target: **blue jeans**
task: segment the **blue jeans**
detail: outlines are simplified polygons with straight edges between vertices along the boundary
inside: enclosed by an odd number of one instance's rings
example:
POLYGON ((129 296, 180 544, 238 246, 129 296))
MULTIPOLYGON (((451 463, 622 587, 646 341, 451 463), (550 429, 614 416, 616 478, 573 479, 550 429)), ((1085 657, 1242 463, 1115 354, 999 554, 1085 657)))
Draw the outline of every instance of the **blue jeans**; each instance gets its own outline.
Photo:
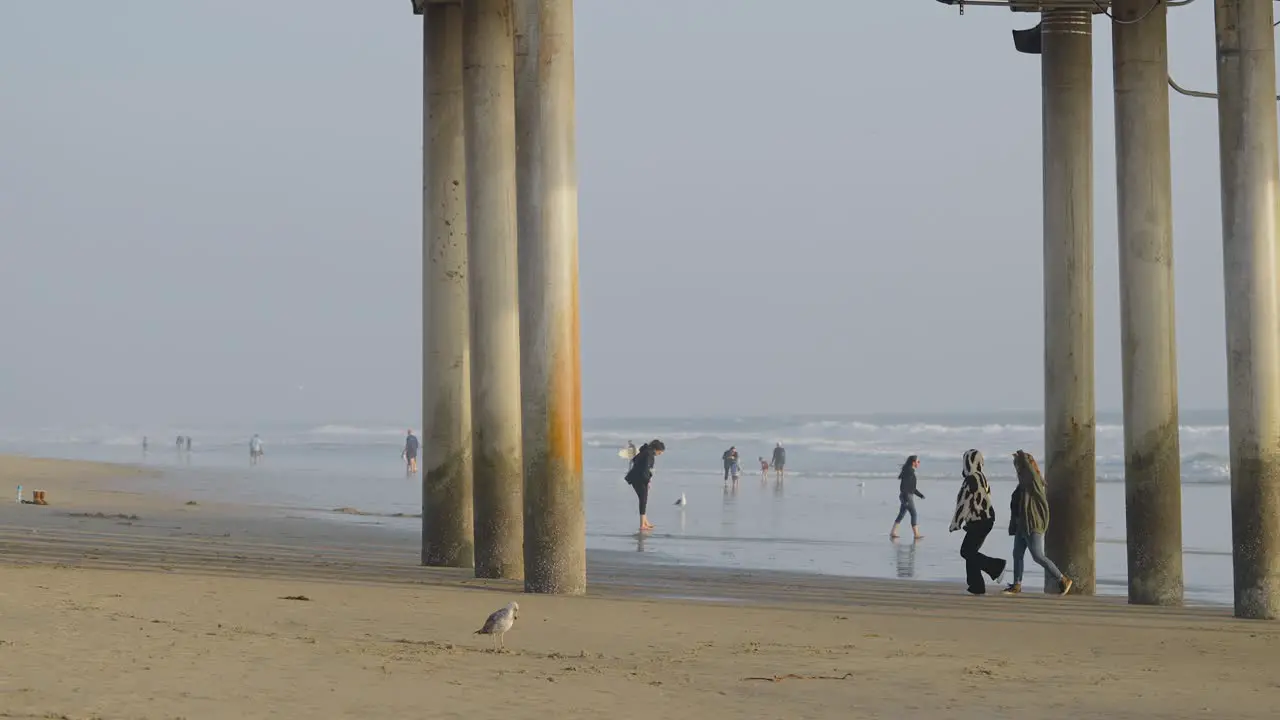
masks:
POLYGON ((1019 533, 1015 535, 1013 552, 1014 568, 1014 584, 1022 583, 1024 568, 1024 554, 1029 549, 1033 560, 1043 568, 1047 574, 1059 581, 1063 580, 1063 575, 1054 563, 1044 555, 1044 535, 1040 533, 1034 533, 1028 534, 1019 533))
POLYGON ((900 524, 904 517, 909 513, 912 527, 917 527, 917 513, 914 502, 914 496, 908 495, 904 497, 900 497, 900 509, 895 521, 895 525, 900 524))

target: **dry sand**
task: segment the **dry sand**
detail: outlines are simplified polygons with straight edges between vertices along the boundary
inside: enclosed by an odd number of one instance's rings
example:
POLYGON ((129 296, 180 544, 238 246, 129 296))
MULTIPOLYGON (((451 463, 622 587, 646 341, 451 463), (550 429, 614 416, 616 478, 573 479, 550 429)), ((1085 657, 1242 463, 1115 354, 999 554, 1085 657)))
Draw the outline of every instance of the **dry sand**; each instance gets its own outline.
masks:
POLYGON ((163 478, 131 468, 0 458, 0 490, 18 484, 47 490, 53 506, 39 507, 0 502, 0 717, 137 718, 498 718, 992 718, 1272 718, 1280 707, 1280 632, 1275 623, 1235 621, 1224 610, 1131 608, 1117 602, 1086 598, 966 596, 960 587, 662 567, 593 560, 591 597, 573 598, 522 595, 516 584, 473 580, 467 572, 417 568, 415 540, 378 528, 285 517, 260 508, 196 505, 165 495, 163 478), (489 612, 515 599, 522 609, 503 654, 489 651, 488 639, 470 634, 489 612), (112 492, 112 484, 126 475, 130 485, 155 483, 153 492, 112 492), (654 599, 656 595, 698 597, 704 600, 654 599))

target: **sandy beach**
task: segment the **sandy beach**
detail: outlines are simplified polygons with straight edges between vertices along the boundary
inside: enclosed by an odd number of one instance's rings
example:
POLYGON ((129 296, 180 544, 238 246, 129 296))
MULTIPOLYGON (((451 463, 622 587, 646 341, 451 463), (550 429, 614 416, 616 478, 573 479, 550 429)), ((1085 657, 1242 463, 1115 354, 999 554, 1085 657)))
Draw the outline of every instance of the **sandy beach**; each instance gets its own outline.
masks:
POLYGON ((122 466, 2 457, 0 488, 44 489, 52 503, 45 507, 0 502, 0 655, 0 718, 503 717, 823 718, 827 717, 1272 718, 1280 701, 1280 629, 1274 623, 1234 621, 1227 610, 1131 608, 1113 599, 965 596, 961 587, 761 572, 674 568, 613 561, 607 553, 592 554, 590 596, 574 598, 523 595, 517 583, 474 581, 469 572, 419 568, 416 543, 374 524, 332 523, 264 508, 198 503, 167 493, 162 473, 122 466), (489 651, 489 639, 471 634, 489 612, 515 599, 522 609, 503 654, 489 651))

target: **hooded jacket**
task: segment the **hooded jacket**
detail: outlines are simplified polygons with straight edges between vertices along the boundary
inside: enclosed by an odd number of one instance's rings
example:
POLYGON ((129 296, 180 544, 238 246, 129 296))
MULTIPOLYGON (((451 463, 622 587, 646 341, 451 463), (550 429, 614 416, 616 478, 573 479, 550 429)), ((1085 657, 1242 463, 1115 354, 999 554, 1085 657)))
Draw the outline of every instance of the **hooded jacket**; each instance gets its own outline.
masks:
POLYGON ((956 509, 949 529, 953 532, 957 530, 966 529, 969 524, 982 521, 994 521, 996 516, 990 495, 990 487, 984 471, 984 460, 980 451, 972 448, 963 455, 962 484, 956 499, 956 509))
POLYGON ((631 462, 630 468, 624 480, 629 484, 635 486, 649 483, 652 477, 656 454, 650 444, 645 443, 638 450, 636 455, 631 462))
POLYGON ((1017 473, 1021 495, 1021 515, 1016 518, 1017 532, 1024 534, 1043 534, 1047 531, 1050 515, 1045 483, 1037 463, 1031 454, 1019 450, 1014 456, 1014 465, 1017 473))

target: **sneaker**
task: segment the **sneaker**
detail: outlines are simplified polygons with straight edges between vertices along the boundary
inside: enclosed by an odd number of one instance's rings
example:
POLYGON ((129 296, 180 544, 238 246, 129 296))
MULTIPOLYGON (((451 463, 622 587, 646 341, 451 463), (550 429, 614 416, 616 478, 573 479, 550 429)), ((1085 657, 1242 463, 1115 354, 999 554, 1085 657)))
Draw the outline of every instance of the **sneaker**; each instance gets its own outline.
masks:
POLYGON ((1073 581, 1065 576, 1059 581, 1060 591, 1059 595, 1067 595, 1073 586, 1073 581))
POLYGON ((1021 593, 1021 583, 1012 583, 1005 588, 1002 592, 1002 594, 1011 596, 1021 593))

